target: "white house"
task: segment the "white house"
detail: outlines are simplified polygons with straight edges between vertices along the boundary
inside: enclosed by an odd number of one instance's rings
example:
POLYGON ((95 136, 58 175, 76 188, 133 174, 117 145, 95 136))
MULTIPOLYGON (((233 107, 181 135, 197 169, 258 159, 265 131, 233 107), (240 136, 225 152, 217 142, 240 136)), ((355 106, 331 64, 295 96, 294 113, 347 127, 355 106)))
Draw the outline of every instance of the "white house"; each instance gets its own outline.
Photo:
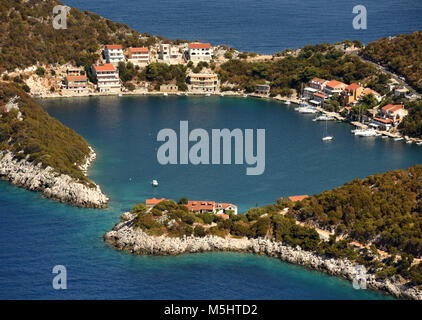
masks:
POLYGON ((168 44, 160 44, 159 55, 159 59, 164 60, 162 61, 171 64, 175 64, 180 63, 182 58, 182 54, 180 51, 179 47, 168 44))
POLYGON ((150 61, 149 50, 148 48, 144 47, 140 47, 138 48, 129 48, 128 51, 128 62, 130 62, 136 65, 148 65, 150 61))
POLYGON ((325 85, 324 92, 330 97, 336 93, 340 94, 347 86, 347 85, 341 82, 335 80, 331 80, 325 85))
POLYGON ((123 61, 125 60, 123 52, 122 47, 121 45, 106 45, 104 51, 104 56, 107 62, 108 63, 117 64, 121 61, 123 61))
POLYGON ((188 59, 194 63, 202 61, 208 62, 211 60, 212 54, 212 48, 210 44, 208 43, 191 43, 189 44, 188 53, 188 59))
POLYGON ((93 74, 97 80, 97 89, 99 92, 120 91, 121 87, 121 84, 118 71, 111 63, 107 63, 109 64, 104 64, 92 65, 91 68, 93 74))

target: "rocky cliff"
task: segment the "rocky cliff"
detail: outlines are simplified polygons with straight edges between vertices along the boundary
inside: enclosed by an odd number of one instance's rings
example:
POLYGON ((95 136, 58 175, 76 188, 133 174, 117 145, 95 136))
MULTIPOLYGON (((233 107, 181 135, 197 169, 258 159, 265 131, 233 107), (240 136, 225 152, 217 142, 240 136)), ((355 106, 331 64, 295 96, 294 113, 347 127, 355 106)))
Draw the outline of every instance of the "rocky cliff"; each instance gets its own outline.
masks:
MULTIPOLYGON (((321 256, 315 253, 303 250, 299 247, 294 247, 277 242, 265 239, 245 239, 223 238, 215 236, 208 236, 201 238, 192 236, 183 238, 173 238, 165 236, 150 236, 140 229, 135 227, 133 220, 135 216, 129 213, 125 213, 122 217, 122 221, 116 225, 113 229, 104 235, 104 239, 106 244, 119 250, 123 250, 133 254, 166 255, 176 255, 186 253, 193 253, 215 251, 223 251, 246 252, 265 255, 278 258, 284 261, 304 266, 308 268, 344 278, 352 281, 356 274, 356 264, 344 259, 337 259, 321 256)), ((374 274, 367 275, 367 287, 373 289, 382 291, 402 299, 422 300, 422 292, 413 286, 408 284, 404 284, 398 279, 387 279, 383 280, 377 279, 374 274)))
MULTIPOLYGON (((98 185, 91 187, 75 181, 70 176, 63 174, 59 174, 50 167, 43 168, 41 163, 35 164, 24 159, 22 160, 17 159, 11 151, 0 151, 0 177, 7 180, 13 184, 27 189, 33 191, 38 191, 42 192, 43 196, 62 202, 81 207, 98 208, 105 208, 109 200, 107 196, 103 193, 98 185)), ((85 173, 90 164, 97 157, 94 151, 91 147, 91 152, 80 169, 85 173)))

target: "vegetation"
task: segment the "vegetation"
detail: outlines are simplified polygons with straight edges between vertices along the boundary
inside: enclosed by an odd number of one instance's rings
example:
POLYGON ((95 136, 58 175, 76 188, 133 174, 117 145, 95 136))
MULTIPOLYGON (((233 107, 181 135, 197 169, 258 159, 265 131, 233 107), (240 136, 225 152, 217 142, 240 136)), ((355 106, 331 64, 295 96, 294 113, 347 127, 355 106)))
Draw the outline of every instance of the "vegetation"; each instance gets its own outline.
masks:
POLYGON ((409 136, 414 137, 422 138, 422 98, 414 101, 408 102, 405 103, 405 106, 409 113, 402 121, 399 126, 399 130, 404 134, 409 136))
MULTIPOLYGON (((248 62, 244 60, 230 60, 223 64, 218 71, 222 83, 227 82, 237 85, 239 89, 249 91, 253 89, 255 85, 266 80, 270 82, 272 96, 279 94, 283 96, 289 95, 292 88, 300 91, 302 84, 306 83, 314 77, 318 77, 328 79, 335 79, 347 83, 358 82, 374 74, 376 71, 375 67, 367 63, 361 61, 358 56, 344 55, 343 51, 337 50, 334 46, 327 44, 320 44, 318 45, 308 45, 303 48, 297 57, 289 56, 285 58, 274 61, 260 62, 248 62)), ((242 59, 242 53, 238 56, 242 59)))
POLYGON ((98 54, 101 47, 106 44, 120 44, 126 47, 131 46, 135 47, 153 45, 158 39, 148 34, 142 35, 125 25, 120 23, 116 23, 88 11, 83 12, 72 7, 67 17, 67 29, 61 29, 57 30, 52 27, 53 15, 53 7, 62 3, 56 0, 37 1, 33 0, 26 1, 20 0, 0 1, 0 73, 6 70, 11 71, 17 68, 22 69, 26 67, 38 64, 50 64, 71 62, 79 66, 83 66, 92 62, 93 57, 98 58, 98 54))
POLYGON ((417 31, 411 34, 407 34, 399 35, 391 39, 389 38, 382 38, 367 45, 363 51, 363 56, 368 59, 385 65, 399 74, 405 77, 407 82, 417 90, 422 92, 422 31, 417 31))
POLYGON ((267 238, 294 246, 300 246, 303 250, 312 251, 328 257, 345 258, 365 266, 370 273, 374 273, 379 278, 388 278, 398 275, 415 285, 422 285, 422 262, 414 263, 414 257, 420 258, 422 254, 422 166, 418 165, 405 169, 370 176, 362 180, 357 179, 338 188, 315 195, 294 203, 284 198, 277 199, 276 203, 262 207, 251 208, 244 214, 230 214, 228 219, 212 213, 190 213, 185 205, 187 198, 181 198, 178 203, 170 200, 161 202, 148 211, 144 205, 136 205, 132 211, 137 214, 136 225, 150 235, 167 235, 171 237, 181 237, 193 235, 199 237, 214 235, 222 237, 249 238, 267 238), (334 232, 328 241, 321 239, 317 231, 311 225, 334 232), (389 255, 381 257, 377 249, 387 251, 389 255), (351 242, 356 241, 367 246, 356 246, 351 242), (304 225, 297 224, 297 219, 307 223, 304 225))
POLYGON ((422 204, 421 200, 422 192, 422 165, 417 165, 404 170, 399 170, 370 176, 362 180, 356 179, 338 188, 315 195, 295 204, 291 212, 301 221, 332 231, 336 231, 338 235, 345 235, 350 239, 366 244, 372 244, 379 249, 394 253, 405 253, 418 257, 422 257, 422 204))
POLYGON ((50 166, 59 173, 71 175, 76 181, 91 185, 91 183, 78 166, 82 164, 90 152, 88 144, 84 139, 75 132, 48 115, 43 109, 16 84, 10 83, 0 83, 0 150, 9 150, 14 153, 15 157, 22 159, 28 157, 28 160, 36 163, 42 163, 43 167, 50 166), (13 109, 6 113, 5 104, 15 97, 18 97, 16 101, 18 105, 19 110, 13 109), (19 111, 23 119, 22 121, 18 119, 19 111))
POLYGON ((187 75, 187 67, 179 64, 177 65, 170 65, 163 63, 151 63, 144 69, 138 75, 138 79, 142 81, 147 81, 152 82, 155 88, 158 89, 160 85, 165 83, 176 82, 177 85, 180 91, 186 91, 187 89, 186 81, 187 75))

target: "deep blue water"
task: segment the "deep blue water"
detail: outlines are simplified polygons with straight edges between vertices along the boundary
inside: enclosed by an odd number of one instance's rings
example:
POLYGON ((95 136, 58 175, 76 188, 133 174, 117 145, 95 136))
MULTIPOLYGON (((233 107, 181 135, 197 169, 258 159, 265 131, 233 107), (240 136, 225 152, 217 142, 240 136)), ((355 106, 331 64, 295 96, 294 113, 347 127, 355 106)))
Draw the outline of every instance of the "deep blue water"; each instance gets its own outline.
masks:
POLYGON ((381 37, 422 30, 422 0, 336 0, 302 0, 298 1, 284 0, 157 0, 153 1, 141 0, 127 0, 123 1, 107 0, 63 0, 67 5, 74 6, 84 10, 89 10, 113 20, 127 24, 139 31, 174 39, 199 40, 216 44, 225 44, 243 51, 266 53, 274 53, 289 48, 298 48, 310 43, 312 44, 325 42, 333 43, 347 39, 358 39, 366 43, 376 40, 381 37), (366 30, 354 30, 352 23, 354 16, 353 7, 357 5, 366 5, 368 17, 366 30))
POLYGON ((0 298, 97 299, 102 298, 125 299, 256 299, 381 299, 386 297, 371 291, 354 290, 349 282, 269 258, 245 254, 200 254, 165 257, 133 256, 106 247, 101 238, 118 220, 123 211, 151 196, 163 196, 177 199, 183 195, 191 199, 206 199, 236 203, 242 212, 257 203, 261 205, 273 202, 276 197, 307 193, 311 194, 340 185, 353 178, 391 169, 403 168, 422 161, 422 148, 379 138, 357 138, 351 135, 349 126, 341 123, 329 123, 328 131, 336 137, 332 143, 321 143, 324 124, 311 121, 312 116, 301 115, 281 103, 253 99, 208 97, 97 97, 92 98, 58 99, 39 101, 49 113, 84 136, 97 152, 98 158, 89 172, 90 177, 102 186, 111 199, 110 208, 103 210, 79 209, 42 198, 39 194, 13 187, 4 181, 0 182, 0 298), (245 176, 245 166, 160 166, 156 159, 156 133, 163 128, 178 128, 179 120, 189 120, 190 128, 266 128, 266 172, 261 176, 245 176), (61 264, 68 268, 68 290, 58 292, 51 287, 52 267, 61 264), (160 186, 154 190, 149 183, 154 177, 160 181, 160 186))

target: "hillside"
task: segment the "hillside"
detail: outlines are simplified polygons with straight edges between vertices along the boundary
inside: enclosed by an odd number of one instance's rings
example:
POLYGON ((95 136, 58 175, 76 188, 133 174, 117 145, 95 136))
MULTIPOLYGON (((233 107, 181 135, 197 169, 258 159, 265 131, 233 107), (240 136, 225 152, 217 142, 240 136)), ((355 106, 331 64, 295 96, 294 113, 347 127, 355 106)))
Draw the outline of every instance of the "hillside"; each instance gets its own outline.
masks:
POLYGON ((420 92, 422 92, 422 31, 417 31, 411 34, 404 34, 391 38, 382 38, 367 45, 363 51, 364 57, 370 60, 384 64, 399 74, 404 76, 407 82, 420 92))
POLYGON ((348 238, 362 243, 374 245, 378 248, 392 253, 400 253, 409 254, 418 257, 422 257, 422 165, 416 165, 404 170, 399 170, 370 176, 362 180, 356 179, 338 188, 315 195, 295 204, 291 211, 297 219, 312 225, 335 232, 348 238))
POLYGON ((140 34, 127 26, 101 17, 88 11, 83 12, 72 7, 67 19, 67 29, 55 30, 52 25, 53 19, 53 7, 62 3, 55 0, 47 0, 43 1, 37 0, 9 0, 0 2, 0 73, 6 70, 11 71, 17 68, 22 69, 37 64, 45 64, 71 62, 79 66, 97 60, 101 46, 110 43, 127 46, 146 46, 155 43, 155 37, 145 34, 140 39, 140 34))
POLYGON ((0 151, 8 150, 14 153, 16 158, 21 159, 28 157, 29 161, 36 164, 41 163, 44 168, 49 166, 56 170, 56 172, 69 175, 77 181, 87 185, 91 184, 90 182, 79 167, 85 163, 86 158, 90 155, 90 151, 88 143, 79 135, 74 131, 48 115, 33 99, 15 85, 11 84, 0 83, 0 151))

